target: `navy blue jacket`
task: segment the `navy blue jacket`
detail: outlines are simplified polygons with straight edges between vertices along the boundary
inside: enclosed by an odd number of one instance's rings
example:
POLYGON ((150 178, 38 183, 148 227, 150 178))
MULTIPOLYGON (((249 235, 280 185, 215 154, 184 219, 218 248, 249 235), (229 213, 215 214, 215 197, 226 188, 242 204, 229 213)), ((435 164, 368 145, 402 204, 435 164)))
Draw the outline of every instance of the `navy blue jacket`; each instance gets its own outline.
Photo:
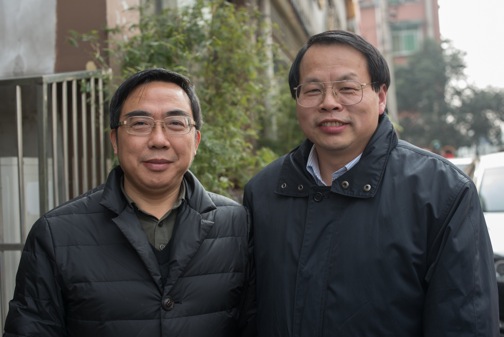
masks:
POLYGON ((260 337, 330 337, 367 336, 428 337, 498 336, 497 290, 491 245, 475 187, 469 178, 443 158, 399 140, 389 120, 385 115, 365 149, 359 162, 330 186, 317 186, 305 168, 309 152, 313 144, 308 141, 268 166, 248 183, 245 190, 244 203, 250 210, 254 227, 258 309, 258 332, 260 337))

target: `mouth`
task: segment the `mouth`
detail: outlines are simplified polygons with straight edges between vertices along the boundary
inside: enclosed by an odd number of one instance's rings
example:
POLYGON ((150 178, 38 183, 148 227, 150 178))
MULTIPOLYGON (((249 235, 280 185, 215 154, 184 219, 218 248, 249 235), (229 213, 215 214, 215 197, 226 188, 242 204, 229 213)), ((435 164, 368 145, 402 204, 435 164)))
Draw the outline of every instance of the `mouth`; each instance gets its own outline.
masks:
POLYGON ((163 172, 169 168, 173 162, 169 160, 165 159, 151 159, 143 161, 143 165, 148 169, 153 172, 163 172))
POLYGON ((319 126, 326 127, 336 127, 345 125, 347 123, 345 123, 338 121, 324 121, 319 124, 319 126))
POLYGON ((165 164, 170 163, 170 161, 165 159, 149 159, 151 160, 146 160, 143 162, 150 164, 165 164))

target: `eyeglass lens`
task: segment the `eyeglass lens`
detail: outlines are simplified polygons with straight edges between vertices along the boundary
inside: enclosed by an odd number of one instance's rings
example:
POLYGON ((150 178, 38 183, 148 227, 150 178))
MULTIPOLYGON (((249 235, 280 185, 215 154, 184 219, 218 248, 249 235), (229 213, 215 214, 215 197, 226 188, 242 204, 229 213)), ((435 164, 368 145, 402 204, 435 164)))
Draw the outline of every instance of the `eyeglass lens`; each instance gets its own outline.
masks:
POLYGON ((166 117, 161 121, 157 121, 150 117, 144 116, 132 116, 134 117, 129 117, 125 120, 124 124, 129 134, 143 135, 150 134, 154 128, 156 123, 162 123, 165 131, 171 134, 185 134, 189 132, 192 125, 189 118, 185 116, 172 116, 166 117))
POLYGON ((343 105, 351 105, 359 103, 362 99, 363 95, 363 85, 355 81, 337 81, 328 83, 314 82, 310 82, 297 86, 297 100, 298 104, 304 107, 313 107, 319 105, 323 100, 327 91, 327 86, 332 86, 332 92, 336 99, 343 105))

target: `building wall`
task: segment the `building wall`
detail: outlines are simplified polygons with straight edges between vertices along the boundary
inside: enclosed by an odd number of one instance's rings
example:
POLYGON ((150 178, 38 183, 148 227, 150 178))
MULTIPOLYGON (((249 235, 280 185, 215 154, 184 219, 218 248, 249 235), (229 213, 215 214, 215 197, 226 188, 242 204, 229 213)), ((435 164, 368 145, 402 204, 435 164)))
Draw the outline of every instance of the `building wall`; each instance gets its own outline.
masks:
POLYGON ((305 28, 308 34, 311 35, 322 31, 326 29, 327 25, 327 16, 326 1, 310 0, 291 0, 292 6, 297 12, 301 21, 301 23, 305 28))
MULTIPOLYGON (((100 46, 104 48, 107 38, 105 28, 138 20, 138 12, 127 9, 140 4, 146 0, 34 0, 12 1, 0 1, 0 46, 2 50, 0 54, 0 78, 85 70, 93 56, 93 50, 89 44, 80 42, 79 49, 69 43, 70 32, 74 31, 81 34, 97 31, 100 39, 100 46)), ((286 50, 290 56, 297 51, 310 35, 332 28, 346 28, 344 8, 346 0, 253 0, 270 2, 272 20, 279 28, 275 38, 286 43, 286 50), (335 10, 335 16, 331 17, 328 12, 330 2, 335 10)), ((178 6, 190 4, 195 0, 155 0, 161 6, 178 6)), ((113 38, 123 38, 121 35, 113 38)), ((108 61, 114 65, 113 60, 108 61)))
POLYGON ((400 51, 397 42, 398 38, 393 34, 401 31, 404 37, 398 40, 411 42, 412 35, 416 35, 416 44, 419 48, 426 38, 434 39, 440 42, 440 35, 438 9, 438 5, 437 0, 421 0, 399 1, 395 4, 389 0, 360 0, 361 14, 362 19, 360 25, 361 32, 363 37, 374 45, 383 53, 391 56, 395 64, 405 64, 409 56, 416 51, 408 48, 400 51), (414 29, 417 33, 414 34, 403 32, 410 28, 414 29))
POLYGON ((86 62, 91 58, 89 46, 84 52, 81 48, 77 48, 69 43, 70 32, 73 31, 80 33, 87 33, 93 30, 98 30, 102 41, 107 37, 103 29, 106 25, 106 11, 105 2, 100 0, 89 0, 85 1, 77 0, 61 0, 57 2, 57 18, 58 18, 56 30, 56 51, 55 72, 64 72, 82 70, 86 70, 86 62))
POLYGON ((360 24, 360 32, 363 37, 369 42, 376 47, 382 50, 382 44, 378 36, 379 34, 377 30, 378 23, 377 20, 376 12, 374 8, 371 10, 365 9, 361 9, 360 14, 361 19, 360 24))
POLYGON ((56 0, 31 0, 15 1, 7 0, 0 2, 0 77, 12 77, 24 75, 47 73, 53 72, 55 63, 56 27, 56 0))
POLYGON ((137 14, 126 9, 139 4, 139 0, 43 0, 30 0, 14 1, 0 1, 0 47, 2 51, 0 55, 0 78, 45 74, 61 72, 85 70, 87 62, 92 59, 92 50, 88 44, 82 44, 78 49, 69 43, 70 32, 88 33, 94 30, 98 31, 102 41, 101 45, 105 47, 104 42, 106 38, 105 28, 131 20, 137 20, 137 14))
POLYGON ((293 59, 296 53, 301 47, 308 37, 308 33, 304 25, 300 24, 297 14, 293 9, 291 5, 284 0, 265 0, 270 2, 271 13, 270 14, 271 21, 274 26, 273 33, 273 38, 275 41, 283 46, 283 50, 288 59, 293 59))

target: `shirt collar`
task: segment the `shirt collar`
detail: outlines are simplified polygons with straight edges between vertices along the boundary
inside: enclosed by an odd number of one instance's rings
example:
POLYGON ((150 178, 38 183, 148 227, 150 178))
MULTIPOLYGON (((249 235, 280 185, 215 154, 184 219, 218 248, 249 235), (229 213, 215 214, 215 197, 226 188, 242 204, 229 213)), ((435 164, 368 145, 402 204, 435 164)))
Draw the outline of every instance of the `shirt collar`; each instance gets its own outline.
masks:
MULTIPOLYGON (((308 172, 312 175, 316 182, 320 186, 328 186, 323 180, 321 176, 318 160, 317 152, 315 149, 315 145, 313 145, 310 151, 307 162, 306 168, 308 172)), ((355 158, 344 166, 336 171, 332 175, 332 181, 338 178, 353 167, 354 165, 358 163, 362 155, 362 153, 355 158)))
MULTIPOLYGON (((182 181, 179 192, 177 200, 174 203, 172 209, 167 212, 161 219, 164 219, 171 211, 172 210, 178 208, 182 203, 186 196, 186 188, 184 183, 182 181)), ((134 209, 141 211, 145 213, 144 211, 138 208, 136 204, 127 194, 124 189, 124 177, 122 177, 121 182, 121 190, 128 202, 133 208, 134 209)))

